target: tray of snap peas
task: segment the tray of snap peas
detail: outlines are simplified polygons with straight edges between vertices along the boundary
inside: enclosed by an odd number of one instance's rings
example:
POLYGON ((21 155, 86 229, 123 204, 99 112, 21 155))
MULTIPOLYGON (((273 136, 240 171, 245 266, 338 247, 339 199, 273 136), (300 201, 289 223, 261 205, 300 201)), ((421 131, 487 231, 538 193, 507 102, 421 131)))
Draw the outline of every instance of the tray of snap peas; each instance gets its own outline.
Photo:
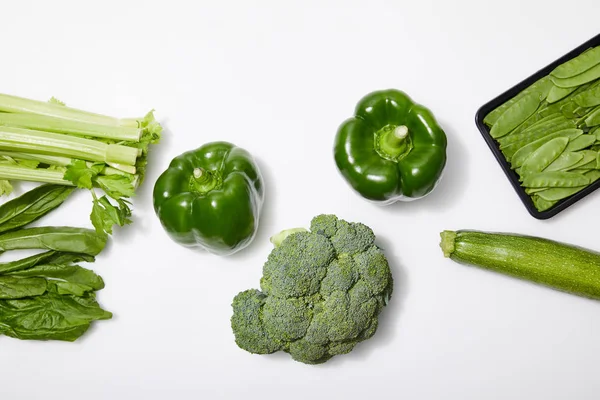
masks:
POLYGON ((600 187, 600 34, 588 41, 481 107, 476 114, 476 124, 518 194, 532 216, 539 219, 550 218, 600 187))

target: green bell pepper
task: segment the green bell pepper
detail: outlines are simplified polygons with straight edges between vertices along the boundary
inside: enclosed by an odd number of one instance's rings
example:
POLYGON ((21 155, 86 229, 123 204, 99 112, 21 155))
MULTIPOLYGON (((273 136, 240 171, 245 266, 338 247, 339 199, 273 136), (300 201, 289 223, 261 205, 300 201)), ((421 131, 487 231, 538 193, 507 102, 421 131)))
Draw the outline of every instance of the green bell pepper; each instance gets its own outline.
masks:
POLYGON ((365 198, 385 205, 401 200, 406 201, 420 198, 431 192, 439 181, 446 163, 446 135, 428 109, 415 103, 403 92, 396 90, 384 90, 370 93, 359 102, 355 110, 355 116, 345 121, 340 127, 335 138, 334 155, 337 167, 350 185, 365 198))
POLYGON ((185 246, 202 248, 212 253, 220 255, 228 255, 243 249, 254 239, 259 223, 259 217, 263 202, 264 190, 260 171, 253 158, 247 151, 228 142, 211 142, 197 149, 184 153, 173 159, 168 168, 155 183, 153 196, 155 212, 169 236, 175 241, 185 246))

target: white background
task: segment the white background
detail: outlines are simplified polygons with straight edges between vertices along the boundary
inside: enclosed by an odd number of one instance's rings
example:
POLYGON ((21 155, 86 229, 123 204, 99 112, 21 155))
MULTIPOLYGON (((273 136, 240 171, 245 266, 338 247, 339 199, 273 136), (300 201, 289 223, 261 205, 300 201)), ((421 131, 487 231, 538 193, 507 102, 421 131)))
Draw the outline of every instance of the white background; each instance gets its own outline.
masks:
MULTIPOLYGON (((376 399, 597 399, 600 388, 598 360, 600 353, 600 304, 445 260, 438 246, 440 230, 465 228, 533 234, 600 250, 598 231, 600 192, 592 195, 548 222, 530 218, 474 125, 474 114, 480 105, 598 33, 600 4, 597 0, 539 1, 222 1, 160 2, 7 1, 2 5, 0 92, 41 99, 55 96, 73 106, 118 116, 140 115, 152 108, 165 127, 164 141, 153 149, 148 176, 135 201, 135 224, 119 231, 92 267, 105 278, 106 288, 98 294, 101 304, 116 315, 113 320, 99 322, 77 343, 24 342, 0 336, 0 399, 376 399), (350 221, 360 221, 374 228, 389 257, 396 283, 393 300, 381 315, 380 332, 348 355, 338 357, 319 367, 293 362, 286 353, 259 357, 236 348, 229 324, 231 298, 241 290, 258 286, 262 265, 271 248, 268 237, 281 229, 305 225, 318 213, 333 213, 350 221), (448 163, 443 180, 432 195, 420 201, 381 208, 353 194, 336 170, 332 156, 332 141, 339 123, 351 115, 356 102, 369 91, 391 87, 401 89, 433 111, 448 135, 448 163), (182 248, 167 238, 152 210, 151 186, 172 157, 212 140, 228 140, 252 152, 260 164, 268 190, 258 236, 249 249, 225 259, 182 248)), ((42 222, 49 224, 89 226, 90 195, 82 192, 42 222)))

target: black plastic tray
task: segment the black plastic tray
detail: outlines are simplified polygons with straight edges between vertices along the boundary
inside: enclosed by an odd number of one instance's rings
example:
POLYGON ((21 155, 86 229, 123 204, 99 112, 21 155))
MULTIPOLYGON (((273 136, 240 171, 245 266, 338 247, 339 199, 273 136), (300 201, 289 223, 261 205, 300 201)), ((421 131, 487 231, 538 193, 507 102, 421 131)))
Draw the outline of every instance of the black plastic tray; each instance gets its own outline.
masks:
POLYGON ((501 152, 498 143, 491 137, 489 128, 484 124, 483 120, 488 113, 515 96, 520 92, 538 80, 547 75, 555 68, 559 65, 577 56, 589 48, 600 45, 600 33, 594 37, 516 85, 480 107, 476 114, 475 120, 477 127, 517 193, 530 214, 535 218, 540 219, 548 219, 580 200, 600 187, 600 179, 574 195, 560 201, 551 208, 540 213, 535 207, 531 198, 520 184, 518 175, 513 171, 501 152))

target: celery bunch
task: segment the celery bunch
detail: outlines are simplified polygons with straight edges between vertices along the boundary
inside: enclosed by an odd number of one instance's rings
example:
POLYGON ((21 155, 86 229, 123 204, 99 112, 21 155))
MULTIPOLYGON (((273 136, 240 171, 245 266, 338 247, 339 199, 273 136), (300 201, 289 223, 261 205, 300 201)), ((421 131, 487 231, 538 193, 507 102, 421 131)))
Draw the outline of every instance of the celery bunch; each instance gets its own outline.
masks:
POLYGON ((162 126, 154 119, 153 110, 139 118, 128 118, 120 119, 72 108, 53 98, 46 102, 0 94, 0 195, 12 192, 10 181, 27 181, 67 185, 90 190, 93 198, 93 206, 90 218, 97 232, 111 234, 114 224, 122 226, 131 222, 130 198, 144 178, 149 146, 160 141, 162 126))

